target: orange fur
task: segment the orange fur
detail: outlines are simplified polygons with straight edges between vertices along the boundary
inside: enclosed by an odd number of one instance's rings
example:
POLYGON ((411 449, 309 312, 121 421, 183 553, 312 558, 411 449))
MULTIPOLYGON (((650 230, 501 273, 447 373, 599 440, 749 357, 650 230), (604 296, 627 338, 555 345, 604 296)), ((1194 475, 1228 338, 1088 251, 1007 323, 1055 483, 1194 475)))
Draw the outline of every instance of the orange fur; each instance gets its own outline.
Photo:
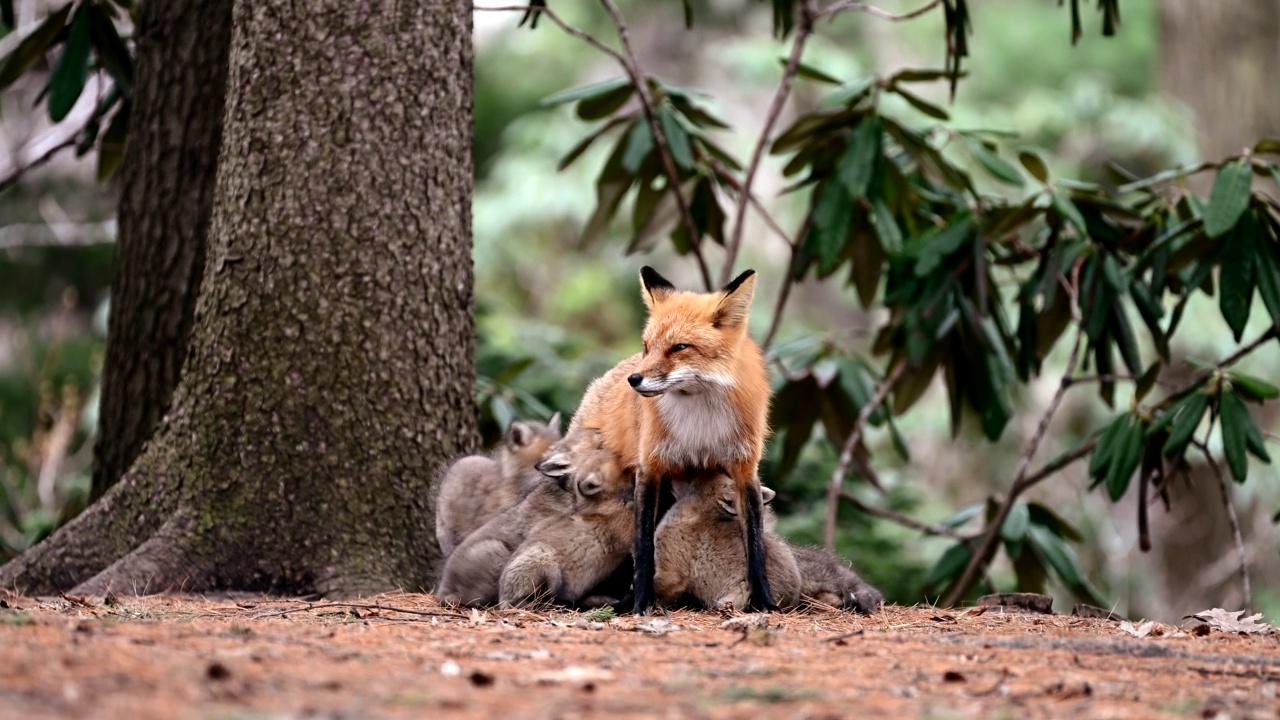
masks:
POLYGON ((655 477, 679 474, 687 467, 722 467, 737 479, 736 468, 754 474, 768 435, 767 418, 771 391, 763 352, 747 332, 747 317, 756 277, 751 276, 732 294, 679 291, 643 292, 650 314, 643 334, 645 350, 622 361, 590 385, 569 428, 580 426, 600 432, 606 447, 615 453, 625 467, 639 469, 655 477), (714 418, 730 441, 726 446, 704 448, 709 462, 697 462, 697 457, 681 462, 682 438, 673 438, 671 424, 664 419, 659 403, 663 396, 646 398, 631 387, 626 379, 634 373, 650 378, 665 376, 680 370, 696 373, 705 384, 707 377, 731 379, 733 386, 706 390, 723 396, 726 412, 714 418), (670 348, 681 343, 692 346, 672 354, 670 348))

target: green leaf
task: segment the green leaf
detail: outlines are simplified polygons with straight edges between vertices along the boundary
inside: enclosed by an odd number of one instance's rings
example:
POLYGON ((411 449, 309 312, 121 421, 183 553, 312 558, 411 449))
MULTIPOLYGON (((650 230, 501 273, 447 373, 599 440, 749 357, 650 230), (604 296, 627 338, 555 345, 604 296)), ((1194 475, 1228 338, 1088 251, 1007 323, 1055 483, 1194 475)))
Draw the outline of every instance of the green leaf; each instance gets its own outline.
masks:
POLYGON ((1260 402, 1280 397, 1280 388, 1259 378, 1236 371, 1226 373, 1234 388, 1248 399, 1260 402))
POLYGON ((853 202, 840 183, 829 180, 820 185, 819 195, 813 210, 812 230, 806 243, 813 255, 820 260, 819 272, 825 274, 834 270, 842 257, 845 243, 853 216, 853 202))
POLYGON ((1142 375, 1137 381, 1134 393, 1135 398, 1139 403, 1147 396, 1154 387, 1158 379, 1160 373, 1163 367, 1163 362, 1157 359, 1142 375))
POLYGON ((1121 434, 1116 440, 1115 449, 1105 482, 1110 498, 1114 502, 1118 502, 1124 494, 1130 484, 1133 475, 1142 460, 1144 432, 1145 428, 1142 422, 1130 415, 1121 434))
POLYGON ((1257 142, 1253 149, 1253 154, 1267 154, 1280 155, 1280 138, 1274 137, 1264 137, 1257 142))
POLYGON ((1025 180, 1014 166, 985 147, 982 143, 969 139, 966 145, 972 155, 992 177, 1006 184, 1014 186, 1025 186, 1025 180))
POLYGON ((882 132, 880 123, 875 116, 869 116, 856 126, 845 151, 841 158, 836 170, 836 176, 847 190, 850 196, 855 198, 865 196, 868 186, 875 174, 876 164, 881 160, 882 132))
POLYGON ((902 233, 895 219, 882 198, 875 198, 872 204, 872 218, 876 232, 885 251, 891 254, 895 254, 901 250, 902 244, 902 233))
POLYGON ((593 143, 607 132, 631 119, 631 116, 614 117, 578 142, 557 164, 557 171, 562 171, 578 159, 593 143))
POLYGON ((1259 227, 1259 231, 1253 233, 1255 244, 1254 256, 1255 260, 1255 276, 1258 292, 1272 319, 1273 325, 1280 324, 1280 262, 1277 261, 1275 244, 1269 240, 1268 234, 1259 227))
POLYGON ((654 146, 652 134, 648 123, 643 119, 639 119, 631 125, 630 130, 625 139, 625 152, 622 158, 622 167, 627 174, 634 175, 639 171, 641 165, 652 151, 654 146))
POLYGON ((1011 559, 1016 559, 1020 553, 1022 544, 1030 524, 1030 512, 1028 506, 1024 503, 1018 502, 1011 507, 1010 512, 1001 527, 1001 538, 1005 543, 1011 559))
MULTIPOLYGON (((796 75, 819 82, 834 85, 841 85, 842 81, 818 69, 803 62, 798 62, 796 69, 796 75)), ((780 56, 779 61, 784 68, 788 65, 788 58, 780 56)))
POLYGON ((1220 168, 1211 191, 1208 205, 1205 210, 1204 221, 1205 233, 1210 237, 1219 237, 1233 228, 1248 206, 1249 202, 1252 178, 1252 172, 1248 162, 1242 158, 1220 168))
POLYGON ((540 103, 540 107, 547 108, 568 103, 602 96, 615 91, 631 84, 628 77, 622 76, 570 89, 556 93, 545 98, 540 103))
POLYGON ((933 588, 945 582, 949 582, 955 578, 964 570, 971 558, 971 550, 962 542, 953 545, 945 551, 926 576, 923 584, 925 588, 933 588))
POLYGON ((1237 342, 1241 339, 1249 317, 1254 290, 1254 260, 1256 245, 1253 238, 1253 225, 1250 217, 1245 217, 1235 225, 1235 229, 1226 239, 1220 257, 1219 282, 1220 286, 1219 301, 1221 313, 1237 342))
POLYGON ((667 105, 663 105, 658 110, 658 119, 673 159, 681 169, 688 170, 693 167, 693 160, 689 136, 667 105))
POLYGON ((985 503, 974 503, 939 521, 939 525, 954 529, 963 526, 981 514, 985 506, 985 503))
POLYGON ((90 45, 90 18, 87 6, 82 6, 74 15, 66 44, 50 78, 48 107, 51 120, 57 122, 63 120, 74 106, 82 93, 88 76, 90 45))
POLYGON ((1049 175, 1047 166, 1039 154, 1031 150, 1024 149, 1018 152, 1019 160, 1025 169, 1034 177, 1042 183, 1049 183, 1049 175))
POLYGON ((38 60, 48 51, 64 28, 74 3, 68 1, 63 7, 48 16, 38 28, 21 41, 15 49, 6 58, 0 70, 0 89, 6 88, 20 77, 38 60))
POLYGON ((111 17, 102 5, 90 4, 87 9, 90 14, 90 35, 94 49, 102 64, 126 97, 130 97, 132 92, 133 72, 133 58, 120 36, 111 17))
POLYGON ((916 277, 924 277, 932 273, 942 264, 944 260, 962 247, 966 241, 971 239, 974 227, 972 217, 968 211, 962 211, 950 225, 934 236, 922 250, 914 270, 916 277))
POLYGON ((858 297, 864 308, 870 308, 875 301, 886 254, 874 235, 864 216, 854 225, 850 238, 852 252, 850 278, 857 291, 858 297))
POLYGON ((1118 442, 1122 435, 1127 421, 1127 415, 1120 415, 1103 431, 1093 451, 1089 467, 1089 475, 1099 480, 1104 479, 1114 456, 1118 442))
POLYGON ((1043 528, 1049 532, 1061 538, 1074 542, 1083 542, 1084 538, 1080 531, 1050 508, 1038 502, 1028 502, 1030 522, 1043 528))
POLYGON ((634 86, 628 83, 606 92, 583 99, 576 105, 576 114, 581 120, 590 121, 602 119, 613 114, 625 105, 630 99, 634 92, 634 86))
MULTIPOLYGON (((886 85, 893 85, 902 82, 930 82, 948 78, 951 76, 949 71, 941 69, 909 69, 901 70, 888 77, 886 81, 886 85)), ((961 73, 962 77, 968 73, 961 73)))
POLYGON ((1058 215, 1072 224, 1078 232, 1080 237, 1088 238, 1087 226, 1083 217, 1074 203, 1065 192, 1058 190, 1052 193, 1051 202, 1058 215))
POLYGON ((99 182, 104 182, 114 176, 123 163, 131 106, 131 101, 126 99, 120 105, 106 131, 101 137, 98 147, 98 155, 97 178, 99 182))
POLYGON ((1097 605, 1105 604, 1098 596, 1096 592, 1084 578, 1079 568, 1074 551, 1059 537, 1039 527, 1032 526, 1028 534, 1028 540, 1033 551, 1037 553, 1048 567, 1052 568, 1065 585, 1082 600, 1097 605))
POLYGON ((1165 456, 1171 458, 1176 458, 1182 455, 1194 432, 1199 425, 1208 406, 1209 397, 1206 393, 1198 392, 1189 396, 1170 409, 1169 413, 1178 412, 1174 418, 1170 434, 1163 447, 1162 451, 1165 456))
POLYGON ((819 104, 820 109, 829 110, 841 106, 851 106, 866 96, 875 85, 875 78, 865 78, 842 86, 825 96, 819 104))
POLYGON ((1254 425, 1247 409, 1239 396, 1231 392, 1222 392, 1219 401, 1219 411, 1222 442, 1228 465, 1233 479, 1238 482, 1244 482, 1248 473, 1248 463, 1245 455, 1247 435, 1246 427, 1254 425))
POLYGON ((896 93, 918 110, 924 114, 939 120, 949 120, 949 115, 943 108, 928 102, 916 95, 900 87, 892 87, 892 91, 896 93))

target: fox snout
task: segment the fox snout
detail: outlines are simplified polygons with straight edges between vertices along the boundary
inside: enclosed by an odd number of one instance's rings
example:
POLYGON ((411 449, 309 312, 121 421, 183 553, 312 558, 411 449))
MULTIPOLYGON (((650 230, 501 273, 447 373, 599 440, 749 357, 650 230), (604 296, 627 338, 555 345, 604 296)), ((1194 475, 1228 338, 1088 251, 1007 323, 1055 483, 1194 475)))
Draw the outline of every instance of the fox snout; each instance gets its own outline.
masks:
POLYGON ((668 389, 670 384, 665 376, 659 377, 647 377, 639 373, 632 373, 627 379, 629 384, 636 392, 645 397, 652 397, 660 395, 668 389))

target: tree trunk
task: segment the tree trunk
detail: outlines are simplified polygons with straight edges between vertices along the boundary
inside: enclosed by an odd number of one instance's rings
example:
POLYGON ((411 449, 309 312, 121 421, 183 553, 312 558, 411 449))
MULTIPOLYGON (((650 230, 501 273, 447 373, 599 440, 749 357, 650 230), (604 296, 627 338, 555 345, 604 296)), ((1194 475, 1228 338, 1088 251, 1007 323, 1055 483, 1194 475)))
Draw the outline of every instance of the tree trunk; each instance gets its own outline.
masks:
POLYGON ((1280 63, 1280 4, 1272 0, 1165 0, 1161 5, 1162 56, 1161 61, 1162 80, 1166 89, 1191 107, 1196 115, 1201 153, 1207 160, 1238 153, 1262 136, 1280 134, 1280 94, 1275 93, 1273 69, 1280 63))
POLYGON ((75 592, 90 593, 231 588, 331 595, 429 587, 438 570, 432 501, 435 472, 447 459, 475 447, 474 340, 470 247, 471 7, 465 2, 352 4, 311 0, 236 0, 223 140, 207 260, 188 356, 170 411, 127 474, 95 506, 0 572, 0 585, 41 593, 76 584, 75 592), (103 541, 108 548, 129 547, 101 573, 51 570, 47 566, 103 541))
POLYGON ((168 408, 184 360, 205 259, 206 239, 212 210, 222 127, 232 16, 232 0, 179 0, 140 3, 137 30, 137 59, 119 213, 119 225, 108 337, 102 375, 99 432, 96 444, 91 499, 98 499, 126 472, 168 408))

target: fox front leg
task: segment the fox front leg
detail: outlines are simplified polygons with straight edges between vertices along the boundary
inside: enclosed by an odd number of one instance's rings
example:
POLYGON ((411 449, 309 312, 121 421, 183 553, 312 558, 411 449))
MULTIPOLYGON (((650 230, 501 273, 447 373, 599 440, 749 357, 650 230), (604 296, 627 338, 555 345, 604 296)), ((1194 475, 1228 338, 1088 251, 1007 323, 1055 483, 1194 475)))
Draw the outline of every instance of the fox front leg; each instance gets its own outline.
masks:
POLYGON ((633 613, 646 614, 655 602, 654 580, 655 576, 655 537, 659 494, 662 478, 648 475, 640 469, 636 474, 634 512, 633 560, 634 564, 633 589, 633 613))
POLYGON ((743 524, 746 552, 748 586, 750 591, 748 609, 752 611, 773 611, 778 609, 769 585, 767 574, 764 521, 764 505, 762 491, 754 468, 749 465, 739 465, 731 469, 737 492, 737 504, 746 511, 739 514, 743 524))

